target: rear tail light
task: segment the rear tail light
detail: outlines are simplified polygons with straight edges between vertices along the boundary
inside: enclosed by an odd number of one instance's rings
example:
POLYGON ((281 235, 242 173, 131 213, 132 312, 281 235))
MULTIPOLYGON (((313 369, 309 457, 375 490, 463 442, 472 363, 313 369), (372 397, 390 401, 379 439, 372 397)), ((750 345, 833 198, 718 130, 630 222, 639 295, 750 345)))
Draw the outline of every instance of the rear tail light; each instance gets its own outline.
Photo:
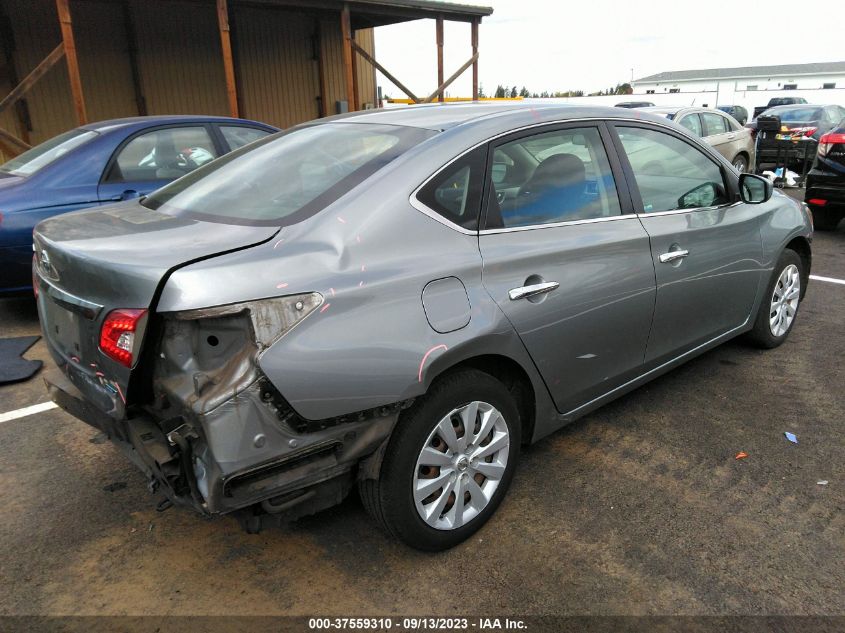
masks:
POLYGON ((822 157, 826 156, 834 145, 841 144, 845 144, 845 133, 829 133, 822 136, 819 141, 818 151, 818 155, 822 157))
POLYGON ((102 325, 100 336, 100 349, 108 357, 127 367, 131 367, 137 357, 137 348, 139 344, 138 336, 143 329, 143 323, 148 311, 144 309, 118 309, 109 313, 102 325))
POLYGON ((811 204, 817 206, 825 206, 828 200, 824 199, 809 199, 806 203, 811 204))

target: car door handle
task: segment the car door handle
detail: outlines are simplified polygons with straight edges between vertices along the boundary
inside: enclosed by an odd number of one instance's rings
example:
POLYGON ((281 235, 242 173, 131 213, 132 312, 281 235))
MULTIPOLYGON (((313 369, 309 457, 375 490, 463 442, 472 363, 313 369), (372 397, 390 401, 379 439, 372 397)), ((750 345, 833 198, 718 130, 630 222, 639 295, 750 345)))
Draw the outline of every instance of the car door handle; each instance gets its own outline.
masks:
POLYGON ((508 297, 509 295, 510 300, 517 300, 550 292, 558 288, 560 283, 552 281, 520 287, 509 290, 508 297))
POLYGON ((730 133, 727 138, 732 140, 736 138, 736 134, 734 133, 730 133))
POLYGON ((690 254, 688 250, 675 250, 660 255, 658 260, 662 263, 669 263, 686 257, 690 254))

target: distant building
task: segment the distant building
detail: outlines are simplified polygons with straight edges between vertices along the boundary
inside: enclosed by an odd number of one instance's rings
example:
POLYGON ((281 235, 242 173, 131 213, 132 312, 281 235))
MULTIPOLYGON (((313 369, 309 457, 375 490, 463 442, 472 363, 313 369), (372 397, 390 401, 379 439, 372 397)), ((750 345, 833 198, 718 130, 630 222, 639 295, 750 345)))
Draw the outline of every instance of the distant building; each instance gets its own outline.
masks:
POLYGON ((845 61, 815 63, 673 71, 663 72, 638 79, 631 83, 636 95, 713 92, 719 94, 719 103, 726 102, 722 97, 726 98, 738 92, 763 91, 845 89, 845 61))

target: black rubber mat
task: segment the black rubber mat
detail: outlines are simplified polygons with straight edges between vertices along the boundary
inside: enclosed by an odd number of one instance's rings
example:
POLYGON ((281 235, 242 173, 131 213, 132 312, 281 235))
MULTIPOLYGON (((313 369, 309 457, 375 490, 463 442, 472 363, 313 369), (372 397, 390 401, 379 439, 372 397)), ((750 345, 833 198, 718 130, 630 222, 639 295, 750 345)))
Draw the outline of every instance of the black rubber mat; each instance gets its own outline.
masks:
POLYGON ((0 339, 0 384, 16 382, 26 380, 33 376, 42 366, 42 360, 27 360, 22 358, 23 353, 39 340, 40 336, 25 336, 27 337, 6 338, 0 339))

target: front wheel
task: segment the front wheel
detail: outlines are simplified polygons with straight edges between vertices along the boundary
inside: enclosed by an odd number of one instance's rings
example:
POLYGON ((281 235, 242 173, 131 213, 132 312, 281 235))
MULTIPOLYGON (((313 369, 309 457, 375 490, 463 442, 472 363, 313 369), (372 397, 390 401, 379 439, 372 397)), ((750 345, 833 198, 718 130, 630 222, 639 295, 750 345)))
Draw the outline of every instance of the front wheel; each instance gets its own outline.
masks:
POLYGON ((738 155, 733 159, 732 163, 734 167, 739 173, 743 173, 747 172, 748 168, 748 160, 742 155, 738 155))
POLYGON ((804 278, 803 263, 799 255, 794 251, 787 249, 781 255, 776 265, 765 295, 758 311, 754 326, 749 335, 750 340, 758 346, 769 349, 782 345, 794 325, 802 295, 802 282, 804 278))
POLYGON ((488 374, 474 370, 464 370, 451 375, 435 383, 429 392, 401 417, 389 441, 378 479, 365 479, 359 483, 362 500, 367 510, 389 532, 414 548, 429 551, 447 550, 468 538, 490 518, 507 492, 519 454, 521 425, 515 402, 503 384, 488 374))

